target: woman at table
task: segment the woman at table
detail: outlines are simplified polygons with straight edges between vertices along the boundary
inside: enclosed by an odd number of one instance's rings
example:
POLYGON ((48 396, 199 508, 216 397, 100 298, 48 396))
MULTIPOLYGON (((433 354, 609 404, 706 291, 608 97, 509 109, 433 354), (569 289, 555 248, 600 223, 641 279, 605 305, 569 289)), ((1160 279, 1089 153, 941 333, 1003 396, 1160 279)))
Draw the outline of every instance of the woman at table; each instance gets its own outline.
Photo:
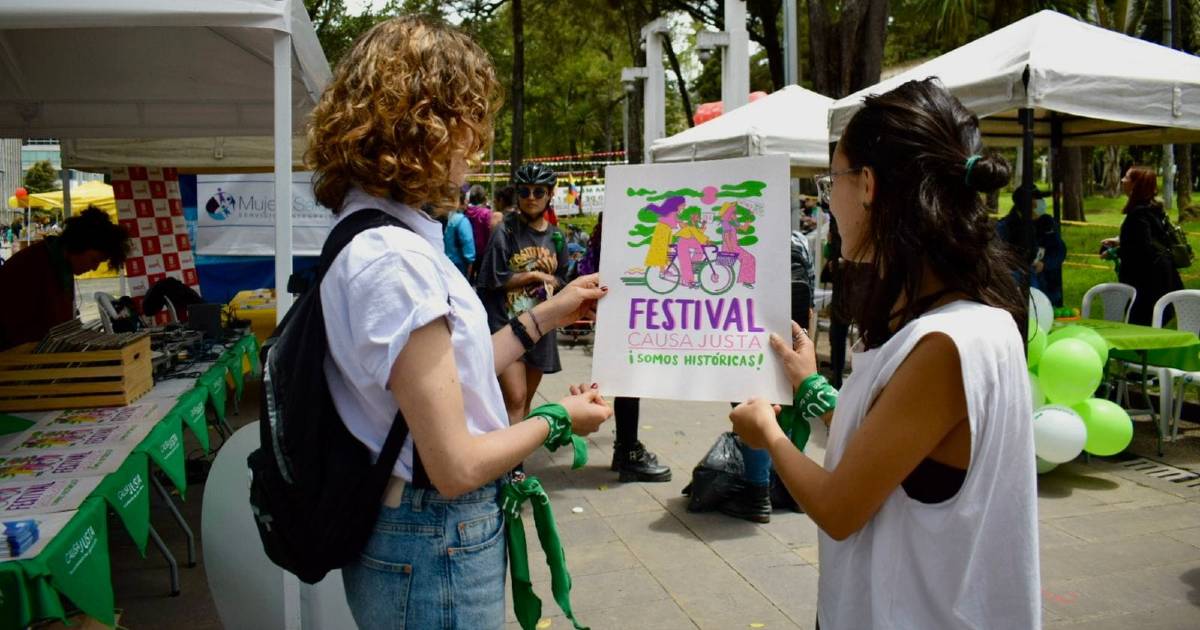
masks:
POLYGON ((340 220, 362 209, 379 209, 404 222, 407 227, 385 226, 360 233, 335 259, 319 287, 330 351, 324 366, 335 406, 350 431, 377 455, 399 408, 412 431, 395 466, 374 531, 358 561, 342 568, 348 602, 358 626, 365 628, 501 628, 504 623, 505 548, 502 516, 497 500, 498 480, 552 436, 593 433, 612 412, 595 388, 576 387, 562 402, 566 415, 556 408, 510 427, 496 375, 515 362, 547 331, 576 320, 604 292, 594 275, 578 279, 550 299, 514 317, 492 335, 483 305, 468 282, 444 254, 440 224, 422 206, 439 215, 454 206, 470 158, 479 154, 489 141, 500 88, 486 53, 466 36, 451 27, 408 16, 382 22, 360 37, 338 66, 309 122, 306 162, 314 172, 314 196, 340 220), (414 476, 414 461, 423 462, 429 485, 414 476))
MULTIPOLYGON (((1181 278, 1174 265, 1169 246, 1170 240, 1168 222, 1162 202, 1157 199, 1157 178, 1154 169, 1142 166, 1134 166, 1128 169, 1121 181, 1122 187, 1128 199, 1123 211, 1125 217, 1120 228, 1119 249, 1120 263, 1118 277, 1120 282, 1133 286, 1137 291, 1129 316, 1130 323, 1150 326, 1154 304, 1168 292, 1183 289, 1181 278)), ((1169 312, 1163 316, 1168 321, 1173 314, 1169 312)))
POLYGON ((732 412, 733 427, 749 446, 768 449, 780 479, 820 529, 819 626, 826 630, 884 628, 1039 628, 1041 620, 1034 450, 1023 332, 1027 322, 1026 305, 1009 271, 1014 263, 991 226, 982 195, 1008 182, 1009 165, 995 153, 982 151, 977 118, 934 79, 906 83, 888 93, 868 97, 845 129, 831 161, 832 171, 818 183, 841 229, 841 256, 872 265, 864 304, 854 306, 852 317, 864 334, 854 353, 854 369, 840 395, 818 374, 814 347, 806 332, 794 323, 791 344, 773 334, 770 345, 781 358, 803 415, 831 422, 824 467, 810 460, 785 437, 770 405, 760 399, 746 402, 732 412))

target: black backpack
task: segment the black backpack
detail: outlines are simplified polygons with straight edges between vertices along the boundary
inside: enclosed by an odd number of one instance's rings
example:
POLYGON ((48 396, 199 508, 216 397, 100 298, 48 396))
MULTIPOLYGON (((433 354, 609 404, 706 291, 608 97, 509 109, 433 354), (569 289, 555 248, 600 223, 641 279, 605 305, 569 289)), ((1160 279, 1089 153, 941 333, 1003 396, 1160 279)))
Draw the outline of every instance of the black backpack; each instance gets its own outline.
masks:
MULTIPOLYGON (((302 294, 262 348, 263 381, 260 420, 260 447, 247 457, 251 474, 250 501, 266 555, 277 565, 313 585, 329 572, 356 560, 366 544, 379 513, 382 498, 409 429, 399 410, 375 464, 367 448, 349 432, 334 406, 323 367, 328 348, 319 288, 321 280, 340 251, 359 233, 374 228, 391 225, 410 229, 397 219, 379 210, 365 209, 352 213, 335 226, 324 243, 314 285, 302 294)), ((414 449, 414 487, 431 487, 414 449)))

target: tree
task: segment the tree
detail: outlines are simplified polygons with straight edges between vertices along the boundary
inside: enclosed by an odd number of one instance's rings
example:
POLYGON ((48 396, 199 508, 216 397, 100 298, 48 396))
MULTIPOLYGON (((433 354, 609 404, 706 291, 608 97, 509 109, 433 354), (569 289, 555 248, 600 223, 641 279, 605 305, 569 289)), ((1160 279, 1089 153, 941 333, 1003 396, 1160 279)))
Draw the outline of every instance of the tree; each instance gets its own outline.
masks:
MULTIPOLYGON (((784 72, 783 43, 781 30, 780 32, 782 0, 747 0, 747 23, 746 27, 749 38, 763 48, 768 62, 767 67, 771 81, 769 91, 780 89, 785 85, 784 72)), ((668 4, 671 9, 684 12, 694 20, 708 27, 724 31, 724 0, 708 0, 701 2, 682 0, 669 0, 668 4)))
POLYGON ((809 0, 808 5, 811 78, 815 91, 834 98, 840 98, 879 81, 882 65, 889 9, 887 0, 847 0, 837 3, 826 0, 809 0), (831 6, 840 3, 840 11, 831 16, 831 6))
POLYGON ((38 193, 51 191, 57 189, 58 177, 58 173, 49 161, 44 160, 35 163, 25 172, 23 185, 29 193, 38 193))

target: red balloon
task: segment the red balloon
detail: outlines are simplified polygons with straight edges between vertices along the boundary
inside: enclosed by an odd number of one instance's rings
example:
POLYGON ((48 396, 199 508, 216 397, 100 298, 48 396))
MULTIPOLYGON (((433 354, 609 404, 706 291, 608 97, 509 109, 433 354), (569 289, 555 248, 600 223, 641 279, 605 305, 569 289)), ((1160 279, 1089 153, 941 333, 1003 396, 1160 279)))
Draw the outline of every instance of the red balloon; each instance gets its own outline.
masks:
POLYGON ((15 196, 20 200, 27 198, 29 193, 24 187, 17 187, 15 191, 15 196))
POLYGON ((749 101, 753 102, 765 97, 769 95, 763 91, 753 91, 749 96, 749 101))

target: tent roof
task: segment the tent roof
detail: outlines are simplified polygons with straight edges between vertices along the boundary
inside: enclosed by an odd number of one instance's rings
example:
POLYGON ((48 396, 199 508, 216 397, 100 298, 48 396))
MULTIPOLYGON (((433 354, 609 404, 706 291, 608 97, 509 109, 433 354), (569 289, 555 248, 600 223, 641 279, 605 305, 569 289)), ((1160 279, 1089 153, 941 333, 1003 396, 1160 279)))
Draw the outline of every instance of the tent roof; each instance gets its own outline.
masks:
POLYGON ((1018 144, 1022 138, 1017 109, 1034 108, 1036 141, 1044 145, 1051 141, 1052 118, 1062 121, 1063 145, 1142 144, 1200 141, 1200 58, 1098 27, 1051 11, 1042 11, 893 77, 835 102, 830 110, 830 137, 836 140, 866 95, 884 93, 906 82, 936 76, 971 110, 980 116, 983 135, 992 144, 1018 144))
MULTIPOLYGON (((72 187, 71 192, 71 200, 76 212, 88 206, 93 205, 107 212, 116 223, 116 205, 112 186, 101 181, 91 180, 72 187)), ((29 205, 33 208, 46 208, 61 209, 65 206, 63 191, 56 190, 42 193, 30 193, 29 198, 29 205)), ((15 196, 9 196, 8 201, 8 208, 18 208, 18 202, 15 196)))
POLYGON ((58 0, 34 4, 26 0, 0 0, 0 137, 122 138, 273 135, 273 42, 275 32, 291 33, 293 49, 292 79, 293 127, 299 130, 332 74, 301 0, 150 0, 58 0))
MULTIPOLYGON (((65 139, 61 141, 62 162, 65 167, 83 170, 101 170, 132 164, 177 168, 181 173, 231 173, 247 171, 269 171, 273 169, 274 146, 272 136, 242 136, 238 137, 154 138, 87 138, 65 139)), ((305 135, 297 135, 292 138, 293 165, 296 170, 303 170, 303 154, 307 144, 305 135)))
POLYGON ((791 84, 772 94, 673 136, 655 141, 650 149, 654 163, 715 159, 759 155, 788 154, 793 167, 826 169, 829 162, 827 114, 832 99, 791 84))

